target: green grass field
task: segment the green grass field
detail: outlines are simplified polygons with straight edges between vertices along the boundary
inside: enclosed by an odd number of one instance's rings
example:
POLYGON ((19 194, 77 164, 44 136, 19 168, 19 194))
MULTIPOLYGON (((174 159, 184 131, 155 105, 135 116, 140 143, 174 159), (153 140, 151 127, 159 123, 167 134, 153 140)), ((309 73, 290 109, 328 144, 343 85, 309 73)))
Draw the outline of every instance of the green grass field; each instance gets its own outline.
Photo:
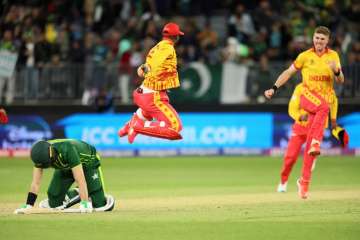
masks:
MULTIPOLYGON (((279 173, 282 160, 278 158, 266 157, 199 157, 103 159, 103 171, 108 192, 116 197, 117 203, 114 212, 87 214, 48 214, 14 215, 13 210, 24 203, 31 179, 31 161, 24 159, 0 159, 0 239, 8 240, 71 239, 171 240, 176 239, 194 240, 263 239, 335 240, 360 239, 360 157, 320 157, 313 175, 313 180, 310 190, 310 200, 301 200, 297 195, 295 182, 300 172, 301 161, 299 161, 290 179, 287 193, 279 193, 275 192, 279 179, 279 173)), ((46 197, 46 189, 53 170, 47 170, 39 196, 40 200, 46 197)))

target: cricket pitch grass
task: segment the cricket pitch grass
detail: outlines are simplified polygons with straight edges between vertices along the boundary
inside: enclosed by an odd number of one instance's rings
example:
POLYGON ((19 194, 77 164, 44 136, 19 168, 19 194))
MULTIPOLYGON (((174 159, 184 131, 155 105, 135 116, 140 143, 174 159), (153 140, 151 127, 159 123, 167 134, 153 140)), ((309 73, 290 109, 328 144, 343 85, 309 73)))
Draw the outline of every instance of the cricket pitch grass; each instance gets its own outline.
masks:
MULTIPOLYGON (((304 201, 297 196, 296 180, 300 173, 302 161, 300 157, 290 177, 287 193, 276 193, 282 161, 280 157, 185 157, 163 158, 106 158, 101 161, 107 192, 116 198, 116 206, 113 212, 86 214, 51 214, 45 213, 16 215, 12 212, 25 202, 31 179, 32 170, 31 160, 23 158, 0 158, 0 239, 14 240, 67 239, 176 240, 180 239, 189 240, 268 239, 335 240, 360 239, 360 158, 339 156, 335 157, 320 156, 318 160, 310 189, 310 198, 304 201)), ((46 192, 53 170, 46 169, 37 203, 46 197, 46 192)))

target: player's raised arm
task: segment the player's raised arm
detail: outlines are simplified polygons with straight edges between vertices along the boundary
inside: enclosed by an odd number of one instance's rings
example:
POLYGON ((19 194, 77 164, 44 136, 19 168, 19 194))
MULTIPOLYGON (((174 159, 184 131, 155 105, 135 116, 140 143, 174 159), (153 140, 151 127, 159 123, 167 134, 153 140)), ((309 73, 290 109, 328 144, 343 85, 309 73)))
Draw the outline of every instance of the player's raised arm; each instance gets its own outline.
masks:
POLYGON ((273 86, 273 87, 265 91, 264 94, 267 99, 271 99, 274 94, 276 93, 277 89, 281 87, 283 85, 290 79, 293 74, 297 72, 297 70, 294 66, 293 63, 289 68, 283 71, 279 76, 273 86))

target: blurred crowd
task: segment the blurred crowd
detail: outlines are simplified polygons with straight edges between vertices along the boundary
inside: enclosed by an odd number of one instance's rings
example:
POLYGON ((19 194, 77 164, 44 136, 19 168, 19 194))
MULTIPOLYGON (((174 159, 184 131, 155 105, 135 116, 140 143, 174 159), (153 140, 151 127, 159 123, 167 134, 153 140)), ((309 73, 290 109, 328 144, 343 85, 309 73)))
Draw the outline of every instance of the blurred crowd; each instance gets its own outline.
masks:
MULTIPOLYGON (((161 37, 161 28, 169 20, 177 22, 185 33, 176 47, 180 66, 193 61, 201 61, 207 64, 217 64, 229 61, 258 66, 260 71, 267 71, 271 62, 290 62, 301 51, 311 46, 312 36, 315 27, 319 25, 328 26, 332 32, 332 47, 340 54, 343 65, 347 66, 358 63, 360 59, 359 24, 360 0, 297 0, 292 1, 272 0, 246 0, 241 1, 229 0, 217 1, 195 0, 57 0, 8 1, 3 0, 0 27, 1 36, 0 49, 18 53, 16 73, 23 77, 28 99, 39 98, 38 88, 43 87, 50 90, 44 92, 42 97, 46 98, 52 88, 59 88, 64 90, 59 93, 59 97, 83 89, 82 100, 86 104, 100 94, 108 91, 110 87, 116 86, 125 104, 129 99, 128 92, 124 90, 130 85, 135 85, 139 81, 134 73, 134 68, 142 63, 147 52, 161 37), (61 88, 66 76, 63 70, 65 66, 70 73, 73 84, 61 88), (42 79, 55 78, 51 80, 52 85, 43 85, 42 79)), ((5 84, 11 93, 11 77, 6 84, 5 79, 0 79, 0 100, 5 84)), ((13 99, 10 93, 9 102, 13 99)))

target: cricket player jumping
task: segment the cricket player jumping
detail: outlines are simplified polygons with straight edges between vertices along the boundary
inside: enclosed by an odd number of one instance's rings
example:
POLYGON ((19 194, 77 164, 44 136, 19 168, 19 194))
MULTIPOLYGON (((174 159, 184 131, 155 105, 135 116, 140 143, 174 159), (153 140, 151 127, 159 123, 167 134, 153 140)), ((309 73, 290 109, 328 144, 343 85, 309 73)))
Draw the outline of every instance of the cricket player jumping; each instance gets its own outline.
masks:
POLYGON ((137 70, 138 75, 144 78, 142 85, 133 92, 133 98, 135 103, 139 108, 134 114, 131 120, 128 122, 119 130, 118 135, 121 137, 128 135, 128 142, 132 144, 135 138, 138 133, 149 136, 173 140, 182 139, 180 132, 182 128, 182 124, 178 114, 174 108, 170 105, 167 90, 179 87, 180 85, 177 69, 177 60, 174 45, 184 33, 180 29, 178 25, 174 23, 167 23, 162 30, 163 39, 150 50, 146 58, 146 62, 140 66, 137 70))
POLYGON ((40 202, 39 207, 42 208, 57 209, 61 210, 72 206, 80 202, 79 212, 84 213, 89 213, 93 211, 110 211, 114 208, 115 202, 114 198, 110 195, 105 195, 104 190, 103 178, 100 166, 100 158, 94 147, 82 141, 70 139, 56 139, 47 141, 39 141, 34 144, 31 150, 31 158, 34 164, 32 181, 26 203, 19 208, 15 210, 16 214, 31 212, 38 194, 43 173, 43 169, 51 167, 55 169, 52 179, 47 192, 49 198, 40 202), (78 188, 69 189, 74 182, 77 182, 78 188))

